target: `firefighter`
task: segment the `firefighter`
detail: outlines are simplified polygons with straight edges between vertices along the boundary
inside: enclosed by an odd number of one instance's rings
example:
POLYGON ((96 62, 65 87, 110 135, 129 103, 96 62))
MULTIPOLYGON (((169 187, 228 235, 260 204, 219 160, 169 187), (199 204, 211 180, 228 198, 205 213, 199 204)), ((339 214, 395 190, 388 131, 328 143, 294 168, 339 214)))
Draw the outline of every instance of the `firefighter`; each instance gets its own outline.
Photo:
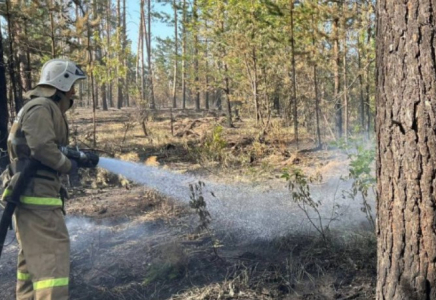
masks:
POLYGON ((86 78, 84 72, 73 62, 62 59, 53 59, 44 64, 39 82, 35 88, 27 93, 26 97, 30 99, 19 112, 8 137, 8 150, 11 163, 9 169, 9 179, 2 183, 7 186, 3 195, 3 200, 11 194, 20 171, 27 159, 31 158, 41 163, 35 174, 28 182, 20 197, 20 205, 15 209, 14 220, 17 239, 20 247, 18 258, 16 295, 18 300, 61 300, 68 299, 68 292, 70 265, 70 241, 63 214, 63 201, 59 198, 61 186, 59 175, 64 174, 76 174, 78 166, 76 161, 68 158, 59 150, 59 146, 66 146, 68 142, 68 125, 64 114, 73 104, 73 98, 75 94, 74 84, 78 81, 86 78))

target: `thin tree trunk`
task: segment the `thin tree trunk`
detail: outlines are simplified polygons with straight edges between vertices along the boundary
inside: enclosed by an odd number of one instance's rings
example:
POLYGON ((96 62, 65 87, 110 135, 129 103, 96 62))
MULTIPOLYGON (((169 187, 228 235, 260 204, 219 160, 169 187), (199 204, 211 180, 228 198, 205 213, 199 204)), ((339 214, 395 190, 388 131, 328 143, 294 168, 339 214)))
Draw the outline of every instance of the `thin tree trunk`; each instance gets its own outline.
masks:
MULTIPOLYGON (((120 109, 122 108, 123 93, 122 88, 123 90, 123 84, 122 79, 120 73, 120 66, 117 66, 117 80, 116 78, 117 86, 117 108, 120 109)), ((119 42, 119 43, 123 44, 123 32, 121 26, 122 28, 121 9, 121 0, 117 0, 117 38, 119 42)), ((122 51, 118 51, 117 55, 119 64, 122 60, 122 51)))
MULTIPOLYGON (((366 67, 366 78, 365 82, 366 88, 365 86, 366 92, 366 109, 367 117, 366 115, 367 120, 367 124, 366 129, 368 140, 371 134, 371 118, 372 118, 371 114, 370 101, 370 80, 371 76, 370 65, 369 63, 366 67)), ((371 41, 371 34, 372 36, 371 28, 372 27, 368 26, 367 41, 367 46, 371 41)))
MULTIPOLYGON (((26 51, 26 58, 25 77, 25 81, 24 85, 25 91, 29 91, 32 87, 31 65, 31 61, 30 54, 29 44, 27 44, 26 51)), ((27 37, 27 25, 25 28, 25 33, 27 37)))
MULTIPOLYGON (((94 76, 92 72, 90 77, 91 79, 92 106, 93 116, 93 146, 96 147, 97 140, 96 139, 96 110, 97 100, 95 94, 95 89, 94 76)), ((92 66, 93 62, 93 57, 91 41, 92 35, 90 23, 88 18, 87 25, 87 30, 88 34, 87 39, 87 44, 89 59, 88 63, 92 66)), ((98 16, 94 15, 94 19, 98 18, 96 17, 98 16)))
POLYGON ((343 131, 342 126, 343 122, 342 117, 342 110, 341 99, 339 98, 340 94, 340 76, 339 72, 340 68, 340 62, 339 39, 339 18, 335 17, 333 24, 333 46, 334 68, 334 92, 335 110, 336 136, 339 140, 342 136, 343 131))
POLYGON ((229 128, 234 127, 233 124, 232 117, 231 102, 230 81, 228 75, 228 67, 226 63, 224 63, 225 79, 225 88, 226 100, 227 106, 226 104, 227 120, 227 124, 229 128))
POLYGON ((349 129, 349 110, 348 103, 347 70, 347 39, 346 16, 346 5, 345 1, 342 1, 342 21, 343 43, 343 93, 344 103, 343 107, 344 113, 344 124, 345 142, 347 143, 348 141, 349 129))
POLYGON ((360 42, 358 48, 358 57, 359 87, 359 115, 361 130, 362 134, 365 129, 365 109, 364 90, 364 86, 362 72, 363 74, 362 61, 362 50, 361 48, 363 47, 360 42))
MULTIPOLYGON (((252 52, 253 70, 253 74, 252 78, 253 84, 252 84, 254 103, 255 107, 256 121, 256 125, 259 125, 259 123, 261 119, 260 105, 259 104, 258 79, 257 60, 256 49, 257 48, 253 47, 252 52)), ((253 39, 254 37, 254 33, 252 37, 253 39)))
POLYGON ((148 4, 147 15, 148 28, 147 35, 147 43, 148 65, 148 78, 150 93, 150 109, 154 110, 156 108, 155 101, 154 93, 153 80, 152 57, 152 53, 151 36, 152 38, 151 29, 151 0, 147 0, 148 4))
POLYGON ((11 82, 14 99, 15 111, 18 115, 19 110, 23 107, 23 101, 21 93, 20 93, 17 75, 14 53, 14 47, 13 43, 14 39, 14 34, 12 28, 13 19, 11 13, 11 9, 10 0, 6 0, 6 17, 8 24, 9 48, 9 74, 11 82))
MULTIPOLYGON (((210 109, 209 96, 209 71, 208 52, 208 39, 206 38, 205 44, 206 42, 205 49, 205 83, 206 87, 205 94, 205 109, 208 110, 210 109)), ((205 26, 206 30, 208 29, 207 20, 205 20, 205 26)))
POLYGON ((186 109, 186 74, 187 76, 186 67, 186 52, 187 48, 186 35, 186 21, 187 23, 186 16, 186 0, 183 0, 182 23, 182 110, 186 109))
MULTIPOLYGON (((102 102, 102 107, 103 111, 107 111, 108 109, 107 102, 107 98, 106 83, 107 82, 103 81, 100 86, 100 90, 102 102)), ((100 64, 105 65, 106 69, 107 67, 103 60, 103 51, 101 46, 98 47, 98 52, 100 64)), ((100 28, 100 32, 99 34, 102 41, 104 40, 104 25, 105 24, 101 23, 100 28)), ((108 52, 106 51, 105 55, 106 57, 108 56, 108 52)), ((108 18, 105 22, 109 22, 108 18)))
MULTIPOLYGON (((142 38, 142 13, 140 10, 140 22, 138 27, 139 31, 138 29, 137 49, 137 53, 136 58, 135 64, 136 62, 135 69, 135 83, 137 87, 139 85, 140 75, 140 57, 142 38)), ((142 8, 141 3, 140 1, 140 9, 142 8)))
POLYGON ((48 10, 49 9, 50 28, 51 50, 51 54, 52 58, 56 58, 56 38, 55 34, 54 15, 54 8, 53 1, 51 0, 49 2, 48 10))
POLYGON ((377 85, 376 100, 377 106, 376 129, 378 148, 376 173, 377 181, 377 280, 376 299, 403 300, 436 299, 436 211, 435 200, 436 178, 436 130, 436 96, 434 88, 436 77, 435 41, 436 31, 434 15, 434 0, 423 0, 409 1, 406 6, 387 0, 378 0, 377 5, 377 85))
POLYGON ((347 50, 346 41, 344 41, 344 46, 343 44, 344 49, 343 58, 343 94, 344 102, 343 106, 344 114, 344 126, 345 142, 348 142, 349 126, 349 118, 348 103, 348 99, 347 78, 347 67, 346 56, 347 50))
POLYGON ((315 105, 316 125, 317 147, 319 150, 322 146, 321 134, 320 125, 320 120, 319 115, 320 111, 319 104, 320 100, 318 88, 317 70, 316 55, 316 50, 315 25, 314 18, 312 14, 312 28, 313 26, 312 34, 313 56, 314 61, 313 70, 314 85, 315 97, 315 105))
POLYGON ((195 74, 195 89, 196 93, 195 100, 195 110, 198 111, 200 110, 200 99, 199 78, 199 43, 198 34, 199 36, 198 29, 198 13, 197 0, 193 0, 193 9, 194 31, 194 46, 195 56, 194 60, 195 74))
POLYGON ((294 0, 291 0, 291 7, 290 11, 291 19, 291 52, 292 74, 292 83, 293 87, 292 92, 293 114, 294 132, 294 140, 296 144, 296 148, 298 151, 299 147, 298 126, 298 121, 297 98, 296 81, 295 52, 294 29, 294 0))
POLYGON ((141 102, 144 103, 145 99, 145 72, 144 51, 144 41, 145 33, 144 29, 145 25, 145 19, 144 4, 144 0, 141 0, 140 6, 141 6, 140 10, 141 12, 140 23, 141 21, 140 30, 141 37, 140 42, 141 46, 140 55, 140 62, 141 82, 141 102))
POLYGON ((3 54, 3 41, 2 32, 0 29, 0 172, 5 169, 5 168, 9 162, 7 152, 8 123, 9 122, 8 101, 7 94, 6 77, 6 73, 4 59, 3 54))
POLYGON ((174 18, 175 27, 174 25, 175 40, 175 44, 174 65, 173 86, 173 99, 172 108, 176 108, 177 106, 177 83, 178 63, 178 18, 177 5, 176 0, 173 0, 174 18))
POLYGON ((127 69, 125 77, 122 80, 123 91, 121 95, 122 99, 122 102, 124 99, 124 104, 127 108, 128 107, 130 106, 130 102, 128 90, 129 76, 128 63, 126 54, 127 42, 127 36, 126 9, 126 0, 123 0, 123 24, 122 28, 123 34, 122 46, 122 50, 124 61, 124 65, 127 69))

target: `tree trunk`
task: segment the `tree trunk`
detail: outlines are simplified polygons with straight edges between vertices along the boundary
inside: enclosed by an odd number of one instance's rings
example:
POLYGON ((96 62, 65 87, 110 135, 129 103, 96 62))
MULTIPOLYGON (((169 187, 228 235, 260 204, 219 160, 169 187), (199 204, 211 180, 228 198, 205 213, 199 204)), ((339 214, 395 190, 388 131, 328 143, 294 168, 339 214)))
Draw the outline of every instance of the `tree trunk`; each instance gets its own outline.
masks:
POLYGON ((345 38, 343 48, 344 46, 343 61, 343 96, 344 102, 343 106, 344 114, 344 127, 345 141, 348 142, 349 126, 349 116, 348 99, 347 78, 347 60, 346 55, 347 51, 346 40, 345 38))
POLYGON ((199 78, 199 43, 198 34, 199 36, 198 27, 198 15, 197 0, 193 0, 193 9, 194 31, 194 46, 195 56, 194 60, 195 72, 195 90, 196 94, 195 99, 195 110, 198 111, 200 110, 200 99, 199 78))
MULTIPOLYGON (((256 125, 259 125, 259 123, 261 119, 261 114, 259 102, 259 94, 258 79, 257 56, 256 49, 254 46, 252 49, 253 73, 252 78, 252 87, 254 102, 256 118, 256 125)), ((252 38, 254 39, 254 34, 253 32, 252 38)))
MULTIPOLYGON (((207 38, 206 37, 205 44, 205 89, 205 98, 204 96, 205 102, 205 109, 208 110, 210 109, 209 90, 209 68, 208 55, 209 55, 208 51, 208 47, 209 43, 207 38)), ((204 26, 207 32, 208 28, 207 19, 205 19, 204 26)))
POLYGON ((145 35, 144 31, 145 27, 145 23, 144 0, 141 0, 140 5, 140 9, 141 13, 140 20, 141 23, 140 28, 140 36, 141 34, 140 43, 140 58, 141 88, 141 103, 142 105, 145 101, 145 75, 144 77, 145 72, 144 53, 145 48, 144 47, 144 35, 145 35))
MULTIPOLYGON (((366 94, 365 92, 366 98, 366 110, 367 124, 366 129, 368 138, 370 137, 371 125, 371 118, 370 97, 370 79, 371 77, 370 64, 368 63, 366 71, 366 94)), ((371 31, 371 27, 369 25, 367 36, 367 43, 368 45, 371 41, 371 37, 372 33, 371 31)))
POLYGON ((436 28, 434 13, 434 1, 428 0, 409 1, 404 5, 394 1, 379 0, 377 4, 378 13, 377 48, 377 117, 376 128, 378 145, 377 166, 378 189, 377 214, 377 239, 378 271, 376 297, 380 299, 398 300, 403 299, 436 299, 436 230, 435 226, 436 214, 435 198, 436 182, 436 96, 435 92, 436 72, 435 42, 436 28))
POLYGON ((173 86, 173 99, 172 108, 176 108, 177 106, 177 83, 178 63, 178 20, 177 16, 178 16, 176 0, 173 0, 174 18, 175 27, 174 25, 175 40, 175 44, 174 65, 173 86))
POLYGON ((147 18, 148 24, 148 28, 146 40, 147 40, 147 44, 148 64, 148 78, 150 93, 150 109, 154 110, 156 107, 155 102, 154 91, 153 82, 152 55, 151 34, 151 4, 151 0, 148 0, 147 18))
POLYGON ((344 126, 345 142, 348 143, 349 127, 349 111, 348 100, 347 73, 347 33, 346 22, 347 18, 346 13, 346 4, 345 0, 342 0, 342 22, 341 27, 343 38, 343 42, 342 40, 343 46, 343 95, 344 103, 343 101, 344 122, 344 126))
MULTIPOLYGON (((102 107, 103 111, 107 111, 108 109, 107 102, 106 85, 106 81, 103 81, 100 86, 100 90, 102 103, 102 107)), ((104 65, 106 69, 107 68, 106 64, 103 59, 103 50, 101 46, 98 46, 98 52, 100 64, 104 65)), ((99 31, 100 39, 102 42, 104 39, 104 25, 105 24, 101 23, 100 32, 99 31)), ((106 49, 105 54, 105 56, 108 57, 108 53, 106 49)), ((105 22, 109 22, 108 18, 105 22)))
POLYGON ((186 67, 186 52, 187 48, 186 35, 186 21, 187 23, 186 16, 186 0, 183 0, 182 17, 182 109, 184 110, 186 107, 186 74, 187 76, 186 67))
POLYGON ((4 61, 3 54, 3 39, 1 29, 0 32, 0 172, 5 169, 5 168, 9 162, 8 160, 7 149, 8 125, 9 118, 8 107, 8 103, 6 81, 6 74, 4 61))
POLYGON ((318 86, 318 82, 316 56, 316 39, 315 34, 316 26, 313 14, 311 18, 312 22, 312 35, 313 57, 314 62, 313 67, 313 77, 314 81, 315 103, 315 107, 316 125, 317 147, 318 148, 320 149, 322 145, 320 126, 320 117, 319 119, 320 110, 319 106, 320 100, 318 86))
MULTIPOLYGON (((116 78, 117 86, 117 108, 120 109, 122 108, 123 92, 122 93, 123 85, 122 79, 120 73, 120 66, 118 66, 117 71, 117 80, 116 78)), ((117 0, 117 36, 119 43, 123 44, 123 38, 121 14, 121 0, 117 0)), ((122 60, 122 50, 117 53, 118 57, 118 64, 120 64, 122 60)))
POLYGON ((12 90, 14 98, 15 110, 17 114, 23 105, 23 101, 21 91, 17 74, 16 63, 15 65, 16 59, 14 53, 14 33, 12 28, 13 26, 13 20, 11 12, 11 5, 10 0, 6 0, 6 17, 8 25, 9 47, 9 75, 11 82, 12 90))
POLYGON ((295 51, 294 28, 294 16, 293 18, 294 10, 294 0, 291 0, 290 17, 291 15, 291 53, 292 75, 292 96, 293 110, 294 136, 294 140, 296 144, 296 149, 298 150, 299 149, 298 126, 298 116, 297 103, 296 82, 295 51))
POLYGON ((358 51, 358 57, 359 87, 359 115, 361 130, 362 134, 364 132, 365 124, 365 110, 364 89, 364 85, 363 78, 362 74, 364 70, 362 66, 362 44, 361 46, 359 42, 358 51))
POLYGON ((231 96, 230 87, 230 81, 228 75, 228 68, 226 63, 224 63, 225 79, 225 87, 226 101, 227 123, 228 127, 235 127, 233 126, 232 115, 231 104, 230 100, 231 96))
MULTIPOLYGON (((26 50, 26 61, 24 85, 25 91, 29 91, 32 87, 31 65, 31 62, 29 45, 27 45, 26 50)), ((25 33, 27 37, 27 25, 25 28, 25 33)))
POLYGON ((127 32, 126 13, 126 0, 123 0, 123 17, 122 30, 123 34, 122 43, 122 50, 124 62, 124 65, 127 69, 126 74, 122 80, 122 85, 123 89, 121 95, 123 103, 124 101, 124 106, 129 107, 130 105, 129 92, 128 94, 129 73, 128 64, 126 52, 127 44, 127 32))
POLYGON ((50 24, 50 30, 51 50, 51 57, 52 59, 56 58, 56 38, 55 34, 54 9, 53 0, 50 0, 48 5, 50 24))
POLYGON ((335 17, 333 24, 333 39, 334 37, 333 46, 334 68, 334 94, 335 108, 336 116, 335 114, 336 134, 336 138, 341 138, 343 133, 342 124, 343 123, 342 118, 342 108, 340 96, 340 76, 339 72, 340 68, 340 63, 339 40, 339 18, 335 17))
MULTIPOLYGON (((106 26, 106 40, 108 49, 107 52, 107 58, 111 58, 112 53, 110 52, 111 38, 111 19, 112 13, 111 9, 112 5, 112 0, 107 0, 106 19, 107 19, 106 26)), ((109 80, 107 92, 107 99, 108 105, 109 107, 113 107, 112 90, 112 84, 113 80, 112 80, 110 75, 111 71, 112 70, 108 68, 106 71, 108 72, 108 76, 109 80)))

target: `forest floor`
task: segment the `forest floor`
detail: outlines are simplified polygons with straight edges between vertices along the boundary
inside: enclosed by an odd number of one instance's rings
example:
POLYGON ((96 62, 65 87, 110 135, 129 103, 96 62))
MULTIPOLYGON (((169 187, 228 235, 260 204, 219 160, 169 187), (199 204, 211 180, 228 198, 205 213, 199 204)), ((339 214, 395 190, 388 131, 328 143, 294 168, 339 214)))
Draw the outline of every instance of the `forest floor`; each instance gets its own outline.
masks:
MULTIPOLYGON (((292 200, 282 175, 285 169, 299 168, 309 175, 322 174, 322 181, 313 184, 313 193, 320 202, 336 203, 324 199, 341 198, 341 205, 348 208, 333 218, 342 226, 332 226, 321 234, 311 224, 313 213, 309 208, 291 204, 278 208, 300 225, 287 227, 279 233, 257 235, 255 230, 248 235, 229 225, 223 228, 221 223, 213 218, 207 229, 199 229, 199 216, 186 202, 171 198, 156 191, 100 169, 82 172, 82 188, 70 189, 71 198, 67 204, 67 223, 71 238, 71 299, 297 299, 374 299, 376 272, 376 243, 364 214, 359 212, 360 203, 347 203, 356 200, 344 199, 339 189, 350 189, 350 181, 339 179, 348 175, 349 160, 346 153, 326 146, 313 152, 314 141, 308 138, 309 134, 302 131, 298 154, 291 130, 278 119, 273 119, 266 135, 258 135, 261 130, 252 120, 242 118, 235 122, 235 128, 225 128, 225 117, 206 112, 190 113, 175 110, 172 123, 169 111, 158 112, 147 116, 145 125, 149 136, 145 136, 141 125, 143 117, 133 109, 98 111, 97 128, 97 145, 93 148, 93 128, 91 111, 83 109, 77 109, 69 114, 72 140, 82 147, 98 149, 102 155, 163 168, 178 174, 185 174, 199 180, 235 186, 248 186, 247 194, 260 189, 280 192, 277 197, 292 200)), ((17 245, 10 234, 0 264, 0 299, 14 299, 17 245)), ((263 212, 251 212, 250 207, 254 202, 237 204, 251 213, 239 213, 246 224, 250 224, 250 216, 263 212)), ((258 201, 268 201, 266 194, 258 193, 258 201)), ((281 224, 279 219, 270 224, 281 224)), ((242 201, 238 196, 232 201, 242 201)), ((239 211, 229 217, 238 216, 239 211)))

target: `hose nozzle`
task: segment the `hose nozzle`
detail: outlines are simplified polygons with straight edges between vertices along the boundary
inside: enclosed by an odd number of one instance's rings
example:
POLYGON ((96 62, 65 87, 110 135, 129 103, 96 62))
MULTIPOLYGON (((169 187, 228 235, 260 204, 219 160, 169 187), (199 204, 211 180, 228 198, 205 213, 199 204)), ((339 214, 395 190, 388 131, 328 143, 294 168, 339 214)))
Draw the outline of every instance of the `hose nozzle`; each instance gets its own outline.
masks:
POLYGON ((78 148, 68 147, 60 147, 59 149, 64 155, 70 159, 74 159, 78 164, 79 167, 86 168, 93 168, 97 166, 99 161, 99 156, 95 153, 96 152, 79 150, 78 148))

